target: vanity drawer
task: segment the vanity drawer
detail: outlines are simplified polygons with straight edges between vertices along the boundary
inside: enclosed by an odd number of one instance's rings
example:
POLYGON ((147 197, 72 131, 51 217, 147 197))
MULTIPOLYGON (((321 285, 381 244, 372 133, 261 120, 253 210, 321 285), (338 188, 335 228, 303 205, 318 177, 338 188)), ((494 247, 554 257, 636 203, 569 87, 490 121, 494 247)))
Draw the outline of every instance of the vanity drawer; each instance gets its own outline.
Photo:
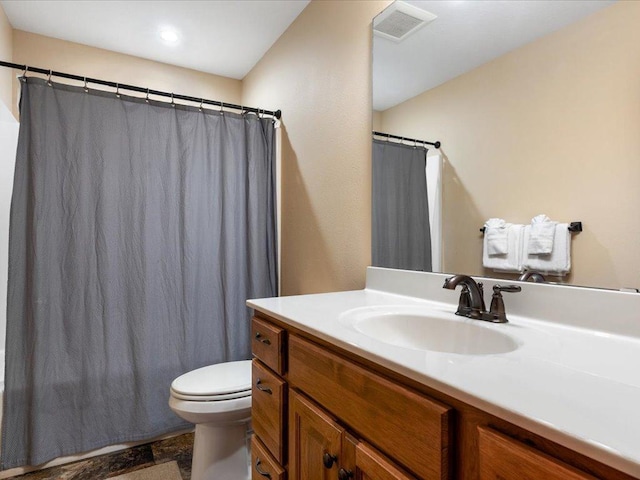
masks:
POLYGON ((482 426, 478 427, 479 441, 480 480, 596 480, 595 478, 568 465, 546 454, 491 429, 482 426))
POLYGON ((284 463, 285 441, 286 398, 287 386, 285 382, 261 364, 258 360, 254 359, 252 363, 252 425, 255 433, 278 462, 284 463))
POLYGON ((253 355, 259 359, 267 366, 280 375, 283 375, 285 371, 284 352, 285 346, 285 337, 286 333, 283 329, 257 317, 253 317, 251 333, 252 341, 252 349, 253 355))
POLYGON ((436 479, 449 478, 452 410, 447 406, 369 371, 309 341, 290 335, 288 341, 289 345, 288 362, 288 380, 290 385, 302 390, 355 432, 389 456, 423 478, 436 479))
POLYGON ((256 435, 253 434, 251 444, 251 458, 252 462, 251 471, 251 476, 252 480, 263 480, 267 478, 271 480, 285 480, 286 476, 285 470, 280 465, 270 454, 264 445, 256 435))

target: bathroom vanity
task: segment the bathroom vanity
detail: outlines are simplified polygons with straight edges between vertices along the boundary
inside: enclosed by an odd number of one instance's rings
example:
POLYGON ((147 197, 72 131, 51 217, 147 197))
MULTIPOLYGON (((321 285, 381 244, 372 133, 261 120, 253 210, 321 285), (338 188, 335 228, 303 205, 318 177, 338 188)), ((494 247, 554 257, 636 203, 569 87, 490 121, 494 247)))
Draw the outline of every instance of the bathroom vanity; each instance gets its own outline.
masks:
POLYGON ((594 290, 521 283, 523 292, 505 299, 509 324, 496 325, 454 316, 459 293, 441 289, 446 275, 368 268, 366 290, 254 300, 247 302, 256 311, 252 323, 253 353, 253 410, 252 479, 481 479, 640 479, 640 380, 630 361, 640 357, 640 325, 630 320, 640 305, 640 295, 594 290), (594 316, 613 305, 618 315, 596 330, 581 310, 591 308, 594 316), (572 312, 566 304, 579 302, 572 312))

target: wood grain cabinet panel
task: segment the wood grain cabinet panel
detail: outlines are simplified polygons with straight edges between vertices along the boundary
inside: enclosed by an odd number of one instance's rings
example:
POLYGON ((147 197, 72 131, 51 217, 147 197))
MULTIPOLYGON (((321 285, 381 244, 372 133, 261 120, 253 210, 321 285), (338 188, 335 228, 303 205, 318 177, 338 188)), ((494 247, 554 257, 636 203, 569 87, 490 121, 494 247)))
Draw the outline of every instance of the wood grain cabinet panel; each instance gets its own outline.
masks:
POLYGON ((443 404, 388 380, 307 340, 291 335, 289 339, 288 378, 290 385, 303 391, 334 415, 354 432, 391 456, 399 463, 422 478, 429 479, 449 479, 450 463, 451 409, 443 404))
POLYGON ((361 442, 356 447, 356 469, 355 480, 416 480, 415 477, 411 476, 395 465, 388 459, 371 447, 366 444, 361 442))
POLYGON ((285 343, 286 334, 285 330, 266 321, 257 317, 253 317, 251 325, 252 351, 254 356, 259 359, 267 366, 281 376, 285 373, 285 343))
POLYGON ((479 427, 479 446, 480 480, 596 480, 595 478, 537 450, 486 427, 479 427))
POLYGON ((253 435, 251 443, 251 459, 252 463, 251 472, 251 480, 263 480, 267 479, 272 480, 286 480, 286 472, 269 453, 268 451, 256 435, 253 435))
POLYGON ((334 480, 338 478, 338 463, 341 455, 343 428, 324 412, 303 396, 294 391, 290 391, 289 412, 289 443, 290 447, 289 458, 289 472, 291 480, 334 480))
POLYGON ((285 458, 286 404, 287 385, 282 379, 275 375, 254 358, 252 365, 252 423, 254 431, 260 438, 269 451, 279 463, 284 464, 285 458))

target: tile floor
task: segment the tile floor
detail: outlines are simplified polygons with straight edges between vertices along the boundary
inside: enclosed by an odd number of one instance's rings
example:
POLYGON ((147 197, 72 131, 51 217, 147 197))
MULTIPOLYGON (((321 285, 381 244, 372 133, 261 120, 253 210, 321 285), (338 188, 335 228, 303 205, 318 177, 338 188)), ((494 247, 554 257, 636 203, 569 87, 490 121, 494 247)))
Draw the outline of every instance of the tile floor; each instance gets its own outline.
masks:
POLYGON ((183 480, 190 480, 191 474, 191 459, 193 443, 193 433, 188 433, 171 438, 137 446, 126 450, 75 462, 70 464, 53 467, 16 476, 9 478, 25 480, 101 480, 173 460, 177 462, 183 480))

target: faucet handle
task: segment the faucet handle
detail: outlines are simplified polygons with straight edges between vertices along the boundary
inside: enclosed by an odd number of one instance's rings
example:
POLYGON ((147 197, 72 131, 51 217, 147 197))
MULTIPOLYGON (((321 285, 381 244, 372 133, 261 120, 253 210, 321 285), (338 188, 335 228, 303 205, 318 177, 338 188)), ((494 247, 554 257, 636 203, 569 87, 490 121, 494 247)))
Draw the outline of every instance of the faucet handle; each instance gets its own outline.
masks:
POLYGON ((504 286, 498 285, 494 285, 492 298, 489 315, 490 317, 490 321, 498 323, 504 323, 508 322, 506 314, 502 292, 521 292, 521 287, 516 285, 510 285, 504 286))
POLYGON ((506 292, 520 292, 521 290, 521 286, 515 285, 510 285, 504 286, 498 285, 494 285, 493 289, 494 295, 495 293, 506 292))

